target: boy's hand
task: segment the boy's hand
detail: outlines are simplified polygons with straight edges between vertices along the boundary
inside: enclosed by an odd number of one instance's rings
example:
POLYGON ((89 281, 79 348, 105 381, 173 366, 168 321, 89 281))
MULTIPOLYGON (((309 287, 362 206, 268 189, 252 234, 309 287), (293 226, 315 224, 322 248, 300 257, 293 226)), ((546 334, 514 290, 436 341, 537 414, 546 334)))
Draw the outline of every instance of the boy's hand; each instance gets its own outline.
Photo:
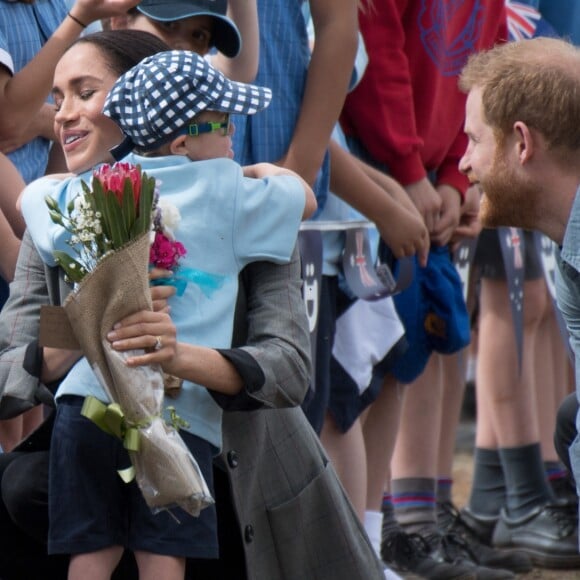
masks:
POLYGON ((417 182, 404 187, 407 193, 423 217, 426 226, 429 232, 432 233, 439 219, 440 212, 442 209, 442 199, 431 183, 426 177, 417 182))
MULTIPOLYGON (((168 313, 171 309, 166 301, 175 294, 176 290, 174 286, 170 285, 161 285, 159 286, 151 286, 150 289, 154 312, 163 312, 168 313)), ((150 269, 149 276, 150 280, 153 280, 161 278, 168 278, 172 276, 173 272, 156 268, 150 269)))
POLYGON ((478 186, 472 186, 467 190, 464 202, 461 209, 461 214, 459 224, 452 236, 451 240, 452 250, 464 238, 476 238, 481 231, 482 226, 478 216, 480 201, 480 191, 478 186))
POLYGON ((431 232, 431 242, 437 245, 443 246, 448 244, 455 230, 459 224, 459 220, 461 211, 461 197, 459 191, 448 185, 438 185, 437 191, 442 201, 439 218, 431 232))
POLYGON ((408 210, 401 206, 395 215, 392 213, 380 223, 376 223, 378 229, 381 237, 393 253, 396 258, 399 258, 416 255, 420 265, 424 267, 427 263, 430 242, 429 233, 425 224, 421 216, 408 210))

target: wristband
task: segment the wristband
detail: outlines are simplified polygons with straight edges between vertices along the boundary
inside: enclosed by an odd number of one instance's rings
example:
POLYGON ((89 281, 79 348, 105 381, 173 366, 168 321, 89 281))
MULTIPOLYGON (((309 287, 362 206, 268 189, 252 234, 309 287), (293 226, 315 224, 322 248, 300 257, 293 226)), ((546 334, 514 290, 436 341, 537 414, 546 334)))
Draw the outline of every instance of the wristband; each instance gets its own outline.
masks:
POLYGON ((87 28, 87 25, 82 22, 77 18, 74 16, 69 12, 68 11, 67 16, 80 26, 83 28, 87 28))

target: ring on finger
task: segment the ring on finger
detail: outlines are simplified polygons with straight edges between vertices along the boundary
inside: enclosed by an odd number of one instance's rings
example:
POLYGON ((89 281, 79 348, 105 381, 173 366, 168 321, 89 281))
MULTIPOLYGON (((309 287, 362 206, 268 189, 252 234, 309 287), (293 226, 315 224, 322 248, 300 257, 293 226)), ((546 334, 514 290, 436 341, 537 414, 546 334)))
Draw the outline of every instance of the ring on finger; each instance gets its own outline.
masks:
POLYGON ((154 350, 156 351, 160 350, 163 346, 162 341, 162 337, 160 336, 156 336, 155 339, 155 343, 153 347, 154 350))

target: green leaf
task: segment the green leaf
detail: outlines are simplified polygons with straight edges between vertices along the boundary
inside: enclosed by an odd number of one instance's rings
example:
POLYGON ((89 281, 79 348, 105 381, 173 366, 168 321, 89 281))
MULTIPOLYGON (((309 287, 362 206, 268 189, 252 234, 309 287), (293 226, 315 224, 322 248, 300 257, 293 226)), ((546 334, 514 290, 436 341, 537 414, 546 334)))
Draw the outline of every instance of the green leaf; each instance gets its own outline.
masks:
POLYGON ((114 249, 117 249, 124 245, 129 239, 128 233, 125 228, 120 204, 114 194, 108 194, 105 199, 106 205, 106 212, 107 218, 111 232, 111 239, 114 249))
POLYGON ((142 177, 141 193, 139 201, 138 213, 137 218, 131 232, 132 237, 137 237, 141 234, 151 230, 153 200, 155 188, 155 179, 143 172, 142 177))
POLYGON ((58 265, 63 268, 65 273, 71 281, 78 283, 83 279, 87 272, 86 268, 79 262, 65 252, 56 250, 52 252, 58 265))
POLYGON ((124 219, 125 229, 127 233, 131 232, 136 218, 136 211, 132 184, 129 178, 126 178, 124 182, 122 211, 124 219))

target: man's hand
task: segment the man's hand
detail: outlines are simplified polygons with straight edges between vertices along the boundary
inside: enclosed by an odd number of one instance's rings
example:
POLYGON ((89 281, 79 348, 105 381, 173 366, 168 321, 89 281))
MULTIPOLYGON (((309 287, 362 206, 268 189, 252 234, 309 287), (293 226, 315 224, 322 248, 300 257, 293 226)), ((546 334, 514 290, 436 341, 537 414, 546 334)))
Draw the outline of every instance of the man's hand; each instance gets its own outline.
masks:
POLYGON ((404 187, 406 191, 422 216, 426 226, 431 235, 438 220, 441 209, 442 201, 436 190, 427 178, 424 179, 404 187))

